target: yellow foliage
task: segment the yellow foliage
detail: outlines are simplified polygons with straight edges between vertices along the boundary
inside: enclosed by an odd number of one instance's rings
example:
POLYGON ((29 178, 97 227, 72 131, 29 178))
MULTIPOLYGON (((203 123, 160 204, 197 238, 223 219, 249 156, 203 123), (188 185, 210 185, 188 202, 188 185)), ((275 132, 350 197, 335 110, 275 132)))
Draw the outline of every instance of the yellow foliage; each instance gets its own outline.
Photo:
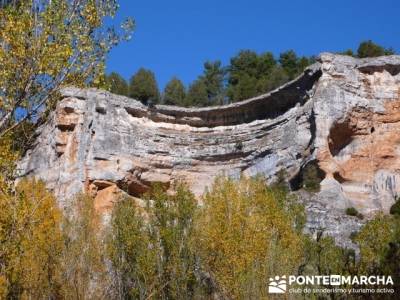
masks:
POLYGON ((102 233, 100 221, 100 217, 95 210, 93 198, 87 195, 81 194, 76 197, 63 225, 63 229, 65 245, 61 261, 62 271, 63 295, 65 299, 101 299, 106 297, 105 292, 108 288, 107 276, 104 257, 105 248, 102 242, 102 233))
POLYGON ((80 194, 73 203, 72 211, 68 212, 68 218, 64 218, 53 195, 47 191, 43 182, 32 180, 22 180, 13 192, 5 192, 0 195, 0 299, 10 298, 17 299, 96 299, 107 298, 105 293, 108 289, 107 274, 105 269, 104 252, 98 216, 94 209, 92 197, 80 194))
POLYGON ((118 202, 114 208, 111 223, 112 228, 107 245, 108 254, 113 267, 114 275, 117 282, 117 292, 119 298, 146 299, 151 299, 155 289, 158 287, 157 272, 157 254, 158 248, 152 245, 151 237, 147 228, 145 220, 142 215, 143 212, 131 198, 125 198, 118 202))
POLYGON ((0 8, 0 109, 2 113, 0 117, 0 137, 12 127, 16 109, 23 109, 29 117, 39 114, 48 103, 55 99, 58 88, 64 85, 86 86, 90 85, 101 86, 100 77, 104 76, 104 65, 105 57, 112 47, 122 40, 127 38, 126 33, 130 33, 133 28, 133 21, 128 19, 123 26, 123 33, 113 30, 105 25, 105 18, 114 15, 118 7, 116 1, 110 0, 99 1, 93 0, 72 1, 66 0, 40 1, 25 0, 18 1, 18 5, 10 5, 0 8))
POLYGON ((174 195, 168 195, 160 185, 155 185, 150 192, 146 195, 147 205, 143 208, 137 205, 133 199, 126 198, 116 204, 111 221, 112 229, 108 246, 109 256, 115 273, 115 277, 119 283, 118 294, 120 299, 196 299, 202 296, 202 290, 195 277, 195 256, 190 246, 193 233, 193 218, 196 207, 196 201, 194 196, 185 185, 179 184, 176 188, 174 195))
POLYGON ((386 216, 382 214, 378 214, 375 218, 366 223, 361 230, 357 234, 354 241, 360 246, 360 256, 359 269, 364 274, 368 274, 368 272, 372 272, 379 267, 381 260, 385 255, 391 241, 394 240, 395 229, 395 219, 391 216, 386 216))
POLYGON ((40 299, 55 296, 59 282, 59 272, 58 261, 62 251, 63 243, 61 228, 62 215, 56 204, 55 198, 46 190, 43 182, 23 180, 17 185, 15 193, 1 193, 0 198, 0 275, 0 290, 4 297, 15 298, 40 299))
POLYGON ((300 235, 292 227, 292 222, 285 210, 276 198, 273 190, 269 189, 261 179, 248 179, 242 178, 239 182, 225 178, 218 178, 210 190, 204 197, 204 204, 197 223, 197 245, 199 249, 202 263, 208 272, 212 275, 223 291, 228 297, 236 299, 263 299, 267 297, 266 292, 267 281, 270 276, 289 274, 294 273, 302 254, 302 243, 300 235))
POLYGON ((0 139, 0 193, 5 192, 9 189, 10 182, 13 177, 15 169, 15 164, 18 157, 18 153, 12 150, 12 138, 8 135, 0 139))

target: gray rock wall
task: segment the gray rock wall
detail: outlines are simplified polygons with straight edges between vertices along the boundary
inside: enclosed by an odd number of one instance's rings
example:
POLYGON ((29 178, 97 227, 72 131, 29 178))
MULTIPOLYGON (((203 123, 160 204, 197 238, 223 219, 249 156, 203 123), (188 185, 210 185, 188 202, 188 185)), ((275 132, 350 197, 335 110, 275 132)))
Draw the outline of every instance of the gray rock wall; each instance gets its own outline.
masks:
MULTIPOLYGON (((305 201, 310 218, 307 227, 311 232, 320 226, 327 227, 338 240, 343 230, 343 210, 351 205, 367 216, 382 210, 387 213, 400 189, 400 56, 359 59, 325 53, 320 55, 319 62, 311 66, 298 78, 270 93, 241 102, 219 107, 199 108, 183 108, 161 105, 150 108, 135 100, 94 89, 67 88, 62 91, 63 97, 49 121, 38 130, 36 143, 19 164, 20 176, 35 176, 44 180, 64 206, 75 193, 86 190, 96 195, 96 204, 99 209, 109 209, 121 190, 137 198, 147 191, 152 183, 158 182, 170 188, 178 181, 186 181, 199 198, 217 175, 222 174, 234 177, 262 174, 269 181, 274 181, 279 170, 285 170, 289 180, 295 181, 304 166, 310 161, 315 161, 324 174, 320 192, 305 201)), ((361 226, 360 222, 349 219, 351 231, 361 226)))
POLYGON ((33 149, 28 152, 20 165, 21 175, 31 174, 42 178, 61 200, 65 200, 86 187, 94 185, 101 189, 108 184, 115 184, 133 196, 139 196, 148 189, 151 183, 158 182, 171 187, 179 180, 187 182, 199 197, 213 181, 214 177, 221 174, 238 177, 243 173, 250 176, 262 174, 271 181, 279 170, 284 169, 291 175, 295 175, 312 151, 312 137, 310 121, 312 117, 312 100, 313 86, 320 73, 319 68, 311 68, 302 76, 274 92, 242 102, 214 108, 192 109, 165 106, 147 107, 135 100, 94 89, 84 90, 69 88, 63 90, 63 98, 48 123, 39 129, 39 136, 33 149))

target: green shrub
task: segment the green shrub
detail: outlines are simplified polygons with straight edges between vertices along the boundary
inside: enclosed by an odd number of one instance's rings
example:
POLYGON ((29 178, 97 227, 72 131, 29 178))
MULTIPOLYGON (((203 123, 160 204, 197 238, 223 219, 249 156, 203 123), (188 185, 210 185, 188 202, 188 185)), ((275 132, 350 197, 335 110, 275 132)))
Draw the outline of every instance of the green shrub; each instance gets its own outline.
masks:
POLYGON ((354 242, 357 236, 358 232, 356 231, 352 231, 349 237, 351 241, 353 241, 354 242))
POLYGON ((306 165, 302 173, 302 179, 303 187, 306 191, 313 192, 318 192, 320 188, 320 181, 321 183, 323 177, 322 172, 315 163, 311 163, 307 165, 306 165))
POLYGON ((365 217, 362 214, 358 212, 356 208, 352 207, 350 207, 346 209, 346 215, 353 216, 354 216, 360 219, 362 219, 365 217))
POLYGON ((289 188, 287 180, 288 175, 285 169, 281 169, 276 175, 276 181, 270 186, 273 188, 284 191, 288 192, 289 188))
POLYGON ((353 207, 350 207, 346 209, 346 215, 352 216, 356 216, 358 215, 358 211, 353 207))
POLYGON ((400 215, 400 200, 397 196, 396 198, 396 202, 391 206, 390 210, 390 214, 395 215, 400 215))

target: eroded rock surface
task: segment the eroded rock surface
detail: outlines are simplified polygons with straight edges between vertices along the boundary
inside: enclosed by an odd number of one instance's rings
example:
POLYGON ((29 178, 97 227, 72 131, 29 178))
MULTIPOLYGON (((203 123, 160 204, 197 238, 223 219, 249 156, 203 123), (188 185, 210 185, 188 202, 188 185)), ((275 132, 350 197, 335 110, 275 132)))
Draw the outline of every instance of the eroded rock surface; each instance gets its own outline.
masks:
MULTIPOLYGON (((322 209, 341 215, 346 207, 353 206, 367 216, 379 211, 387 212, 400 188, 400 56, 360 59, 325 53, 320 55, 319 62, 311 66, 297 79, 268 94, 230 105, 198 109, 167 106, 146 107, 138 101, 99 90, 67 88, 62 91, 63 99, 48 122, 39 129, 36 143, 20 163, 21 176, 33 175, 43 179, 64 205, 75 193, 85 190, 95 194, 97 208, 108 209, 121 191, 137 198, 148 190, 151 183, 158 182, 170 188, 179 180, 187 182, 198 197, 212 183, 215 176, 222 174, 234 177, 263 174, 268 181, 273 181, 280 170, 285 170, 294 187, 302 168, 310 161, 316 162, 326 178, 321 182, 321 190, 307 205, 310 215, 322 209)), ((313 226, 316 217, 308 223, 313 226)), ((354 228, 360 225, 356 221, 354 228)))
POLYGON ((392 56, 359 60, 348 57, 329 55, 321 55, 323 74, 317 84, 316 92, 313 98, 316 121, 315 155, 321 168, 326 174, 326 178, 322 183, 321 197, 333 190, 337 190, 337 199, 331 199, 328 204, 336 208, 344 208, 352 205, 367 216, 377 211, 387 212, 394 201, 394 197, 400 193, 400 74, 399 56, 392 56))
POLYGON ((54 114, 48 123, 39 130, 40 134, 33 149, 28 152, 20 165, 23 176, 28 174, 37 176, 45 180, 61 201, 65 201, 77 192, 87 189, 96 192, 115 185, 132 196, 139 196, 148 190, 151 184, 157 182, 171 188, 177 181, 186 181, 198 196, 202 195, 204 189, 212 183, 214 177, 220 174, 238 177, 243 173, 250 176, 260 173, 265 175, 267 179, 272 179, 280 169, 285 169, 291 175, 297 174, 302 164, 311 155, 313 143, 312 126, 313 111, 311 97, 315 83, 320 75, 318 67, 307 71, 305 75, 270 94, 265 95, 242 102, 220 107, 193 109, 165 106, 147 107, 132 99, 93 89, 83 90, 68 88, 63 91, 64 98, 58 105, 54 114))

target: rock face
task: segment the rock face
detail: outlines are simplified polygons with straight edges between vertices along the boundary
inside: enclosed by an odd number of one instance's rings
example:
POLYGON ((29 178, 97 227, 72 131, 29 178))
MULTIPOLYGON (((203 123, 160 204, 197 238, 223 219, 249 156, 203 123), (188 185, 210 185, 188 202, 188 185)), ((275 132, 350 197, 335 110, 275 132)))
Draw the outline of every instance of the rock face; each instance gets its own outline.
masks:
MULTIPOLYGON (((44 179, 63 205, 74 194, 83 190, 90 191, 96 195, 96 204, 99 209, 108 209, 117 195, 122 191, 139 198, 155 181, 172 188, 177 181, 186 181, 199 197, 219 173, 234 177, 262 174, 269 181, 274 181, 280 169, 285 171, 294 188, 303 169, 309 162, 316 163, 324 175, 320 192, 312 197, 323 209, 340 211, 352 205, 367 216, 381 210, 387 212, 396 195, 400 194, 400 73, 400 56, 360 59, 326 53, 320 55, 318 62, 305 70, 303 74, 293 81, 270 93, 244 101, 224 106, 197 109, 158 105, 154 107, 147 107, 135 100, 94 89, 82 90, 68 87, 62 91, 63 97, 49 121, 38 130, 38 137, 33 148, 27 152, 19 167, 22 176, 32 175, 44 179)), ((311 210, 316 205, 308 204, 311 210)))
POLYGON ((353 206, 366 215, 379 211, 387 212, 394 201, 394 197, 400 193, 400 74, 400 59, 397 55, 372 59, 357 60, 349 57, 326 55, 322 55, 322 64, 321 69, 323 74, 319 80, 314 97, 314 109, 316 120, 315 156, 322 170, 327 174, 322 184, 321 198, 330 199, 329 204, 337 208, 353 206))
POLYGON ((85 189, 98 192, 115 186, 133 196, 137 197, 147 191, 152 183, 157 182, 171 188, 178 179, 187 182, 199 197, 213 181, 214 177, 221 174, 237 177, 242 173, 249 175, 264 174, 267 179, 273 179, 278 170, 285 169, 290 174, 296 175, 304 163, 313 153, 313 102, 309 100, 313 92, 313 87, 322 72, 316 67, 310 69, 298 79, 269 94, 226 106, 197 109, 191 109, 168 106, 147 107, 137 101, 124 97, 93 89, 83 90, 68 88, 62 91, 64 98, 58 105, 56 111, 47 124, 40 128, 35 146, 26 155, 20 165, 21 176, 34 175, 46 181, 48 186, 58 197, 62 203, 67 200, 74 194, 85 189))

